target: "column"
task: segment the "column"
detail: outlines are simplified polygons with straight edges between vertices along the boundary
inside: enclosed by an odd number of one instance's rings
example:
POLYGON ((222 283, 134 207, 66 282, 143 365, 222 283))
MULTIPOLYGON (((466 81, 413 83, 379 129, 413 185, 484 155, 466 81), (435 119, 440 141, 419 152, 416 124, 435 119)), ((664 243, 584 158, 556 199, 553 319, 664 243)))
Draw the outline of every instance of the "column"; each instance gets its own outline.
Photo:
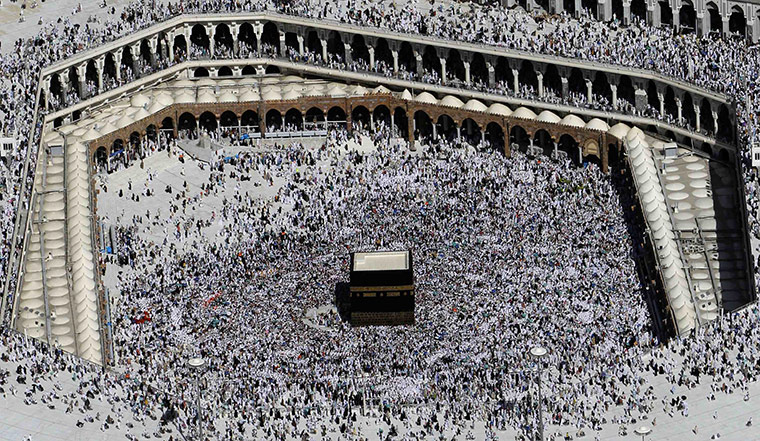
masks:
POLYGON ((408 128, 408 139, 410 146, 410 150, 414 151, 415 149, 414 127, 414 120, 413 116, 408 116, 407 119, 408 125, 407 130, 408 128))
POLYGON ((51 76, 44 77, 43 84, 44 95, 45 101, 44 100, 45 109, 49 111, 49 99, 51 83, 51 76))
POLYGON ((723 36, 728 36, 730 31, 729 30, 729 24, 730 16, 723 16, 722 19, 722 30, 723 36))
POLYGON ((465 82, 466 86, 470 87, 471 85, 471 77, 470 66, 470 62, 463 62, 464 67, 465 71, 465 82))
POLYGON ((574 10, 572 16, 577 17, 579 17, 580 13, 580 12, 582 9, 582 1, 580 0, 574 0, 574 10))
POLYGON ((597 7, 599 20, 602 21, 610 21, 612 18, 612 0, 600 0, 597 7))
POLYGON ((664 116, 665 114, 664 103, 664 94, 659 92, 658 91, 657 95, 659 103, 659 111, 661 116, 664 116))
POLYGON ((554 159, 557 159, 558 157, 558 143, 556 142, 553 143, 554 147, 554 159))
POLYGON ((617 85, 611 84, 610 86, 612 93, 613 108, 618 111, 618 105, 617 100, 618 102, 617 91, 617 85))
POLYGON ((718 116, 717 112, 713 111, 712 110, 712 115, 714 122, 714 132, 717 139, 717 134, 719 130, 718 120, 718 116))
POLYGON ((174 62, 174 43, 175 35, 173 30, 167 34, 168 57, 168 59, 170 63, 174 62))
POLYGON ((630 9, 631 3, 628 1, 624 1, 623 4, 623 17, 621 17, 624 26, 629 26, 631 21, 631 13, 630 9))
POLYGON ((505 126, 504 133, 504 153, 505 157, 510 158, 511 156, 511 148, 509 144, 510 139, 509 138, 509 133, 508 126, 505 126))
POLYGON ((487 65, 488 75, 488 85, 492 87, 496 84, 495 75, 495 69, 492 63, 488 62, 485 64, 487 65))
POLYGON ((518 69, 514 68, 511 69, 513 76, 513 91, 516 96, 519 92, 519 73, 518 69))
POLYGON ((695 104, 693 105, 696 118, 696 130, 698 133, 701 129, 701 107, 695 104))
POLYGON ((565 98, 569 95, 569 82, 568 78, 563 76, 562 78, 561 76, 562 97, 565 98))
POLYGON ((150 62, 152 67, 155 68, 157 64, 157 60, 158 56, 157 52, 158 42, 158 36, 154 34, 148 41, 150 52, 150 62))
POLYGON ((299 55, 303 56, 304 54, 304 37, 300 35, 298 35, 297 38, 298 43, 298 47, 299 55))
POLYGON ((322 57, 324 62, 327 63, 328 59, 327 46, 327 40, 323 38, 320 38, 321 45, 322 49, 322 57))
POLYGON ((122 60, 123 48, 120 48, 113 52, 116 76, 117 83, 121 81, 121 66, 122 60))
POLYGON ((457 139, 461 139, 461 128, 457 123, 457 139))
POLYGON ((256 37, 256 50, 259 57, 261 56, 261 41, 263 33, 263 26, 261 23, 257 22, 253 25, 253 29, 256 37))
POLYGON ((87 95, 86 78, 86 72, 87 62, 83 62, 76 66, 77 75, 79 84, 77 85, 80 99, 84 99, 87 95))
POLYGON ((393 64, 393 73, 396 74, 397 74, 399 69, 398 66, 399 65, 398 61, 398 57, 399 55, 397 50, 392 50, 393 64))
POLYGON ((707 28, 705 21, 705 15, 704 11, 699 12, 699 10, 696 14, 696 28, 695 33, 696 31, 697 36, 701 37, 706 33, 705 31, 707 28))
POLYGON ((423 62, 423 58, 421 54, 419 54, 415 49, 414 53, 416 62, 416 69, 418 77, 422 77, 424 73, 423 62))
POLYGON ((433 122, 432 125, 432 129, 433 139, 437 139, 437 123, 433 122))
POLYGON ((659 4, 655 1, 654 4, 647 4, 647 23, 653 26, 658 27, 660 26, 660 13, 659 4))
POLYGON ((215 29, 216 29, 213 25, 209 24, 210 25, 206 25, 206 29, 209 41, 209 52, 210 58, 215 58, 215 38, 214 40, 215 33, 215 29))
POLYGON ((133 66, 132 66, 134 78, 139 78, 140 68, 140 43, 135 43, 130 46, 130 51, 132 58, 132 62, 133 66))
POLYGON ((553 11, 548 12, 552 12, 556 14, 560 14, 564 9, 563 0, 554 0, 552 3, 553 7, 553 11))
POLYGON ((351 45, 347 43, 344 43, 344 45, 345 61, 347 65, 352 63, 353 62, 352 51, 351 45))
POLYGON ((680 123, 682 123, 682 102, 680 98, 676 98, 677 112, 677 116, 679 124, 680 123))
POLYGON ((369 66, 370 70, 374 70, 375 66, 375 51, 374 47, 368 47, 369 59, 369 66))
POLYGON ((102 55, 95 59, 95 65, 97 76, 97 85, 99 93, 103 91, 103 78, 105 59, 105 55, 102 55))
MULTIPOLYGON (((678 8, 674 7, 672 8, 671 8, 673 20, 673 25, 674 29, 678 30, 680 26, 680 12, 678 8)), ((672 4, 670 4, 674 6, 676 5, 672 4)))
POLYGON ((231 23, 230 30, 233 43, 233 53, 234 57, 239 57, 239 33, 240 25, 236 23, 231 23))
POLYGON ((593 84, 591 80, 587 79, 586 78, 587 94, 587 100, 590 104, 594 102, 593 97, 593 84))
POLYGON ((286 48, 285 37, 285 33, 280 33, 279 36, 279 54, 281 57, 285 57, 287 53, 286 48))
POLYGON ((538 81, 538 96, 543 98, 544 94, 543 74, 539 72, 536 72, 537 77, 538 81))
POLYGON ((447 80, 446 63, 446 59, 442 57, 440 58, 441 68, 441 84, 444 85, 446 84, 447 80))

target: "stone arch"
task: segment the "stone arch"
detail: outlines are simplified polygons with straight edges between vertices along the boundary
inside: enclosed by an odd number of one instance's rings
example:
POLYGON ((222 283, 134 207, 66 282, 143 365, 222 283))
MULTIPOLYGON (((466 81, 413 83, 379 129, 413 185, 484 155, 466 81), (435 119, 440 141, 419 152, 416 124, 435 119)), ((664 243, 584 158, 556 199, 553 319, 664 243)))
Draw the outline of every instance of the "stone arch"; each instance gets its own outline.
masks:
POLYGON ((582 0, 582 8, 585 10, 589 10, 589 11, 594 18, 598 18, 598 5, 597 0, 582 0))
POLYGON ((217 72, 217 77, 229 77, 233 75, 233 73, 232 69, 228 66, 221 66, 217 72))
POLYGON ((173 130, 174 128, 174 120, 170 117, 166 117, 162 120, 161 125, 161 130, 173 130))
POLYGON ((265 69, 265 73, 268 74, 279 74, 281 73, 279 68, 277 66, 271 65, 267 65, 265 69))
POLYGON ((187 42, 184 34, 179 34, 174 37, 173 51, 174 51, 173 57, 177 61, 182 61, 188 58, 188 53, 187 42))
POLYGON ((701 129, 709 133, 714 133, 715 128, 714 125, 714 121, 712 115, 712 108, 708 99, 707 98, 703 98, 700 105, 700 121, 701 129))
POLYGON ((325 116, 324 112, 321 108, 317 107, 313 107, 306 111, 304 122, 304 130, 319 130, 325 128, 325 116))
POLYGON ((246 22, 241 25, 238 32, 238 44, 243 45, 250 51, 256 50, 257 46, 257 39, 253 27, 250 23, 246 22))
POLYGON ((622 22, 624 17, 624 10, 623 1, 621 0, 613 0, 612 3, 612 13, 614 18, 622 22))
MULTIPOLYGON (((79 88, 79 76, 75 67, 72 67, 68 69, 68 75, 69 83, 71 87, 69 90, 79 91, 78 86, 79 88)), ((77 95, 81 95, 78 92, 77 95)))
POLYGON ((296 54, 300 54, 299 50, 298 35, 294 32, 285 32, 285 44, 286 48, 290 51, 290 53, 296 54))
POLYGON ((191 31, 190 40, 191 44, 208 51, 209 47, 209 39, 205 27, 201 24, 197 24, 192 27, 191 31))
POLYGON ((556 65, 552 64, 548 64, 545 71, 543 75, 543 83, 545 90, 549 90, 553 92, 553 94, 557 96, 561 96, 562 92, 562 85, 561 78, 557 69, 556 65))
POLYGON ((673 26, 673 12, 670 5, 669 1, 660 1, 658 5, 660 9, 660 21, 662 25, 666 25, 673 26))
POLYGON ((376 127, 380 122, 387 128, 391 128, 391 115, 390 110, 387 106, 383 105, 378 105, 373 111, 373 118, 376 127))
POLYGON ((465 139, 469 144, 476 146, 481 142, 483 137, 481 127, 476 121, 471 118, 467 118, 462 121, 461 128, 461 137, 465 139))
POLYGON ((244 111, 240 118, 240 125, 249 131, 258 131, 259 127, 259 116, 257 112, 249 109, 244 111))
POLYGON ((696 31, 696 12, 693 4, 691 0, 682 0, 682 4, 679 13, 679 22, 680 32, 684 34, 692 33, 696 31))
POLYGON ((489 85, 489 74, 487 65, 485 61, 485 57, 479 53, 473 53, 472 56, 470 69, 471 75, 471 80, 473 84, 478 84, 489 85))
POLYGON ((731 9, 731 14, 729 20, 729 32, 733 35, 739 35, 746 38, 746 24, 747 26, 746 17, 744 11, 740 5, 733 5, 731 9))
POLYGON ((432 126, 432 121, 429 115, 423 110, 417 110, 414 115, 415 139, 428 139, 432 136, 433 132, 432 126))
POLYGON ((108 160, 108 152, 105 146, 99 146, 96 150, 93 155, 93 164, 96 168, 101 169, 107 166, 108 160))
POLYGON ((106 54, 104 64, 103 70, 103 74, 104 80, 107 78, 116 79, 116 67, 114 57, 110 52, 106 54))
POLYGON ((581 149, 580 144, 576 141, 574 137, 568 134, 562 134, 558 142, 558 149, 562 151, 566 152, 567 155, 575 165, 580 165, 581 155, 581 149))
POLYGON ((454 120, 447 114, 443 114, 438 117, 438 119, 435 125, 436 129, 437 135, 441 138, 451 141, 455 139, 457 135, 457 130, 458 126, 454 120))
POLYGON ((255 67, 250 65, 247 65, 243 67, 242 71, 242 75, 245 76, 256 75, 256 71, 255 67))
POLYGON ((709 32, 721 34, 722 32, 722 21, 719 8, 716 3, 712 2, 708 2, 705 6, 709 16, 709 32))
POLYGON ((150 64, 152 60, 151 51, 150 46, 147 39, 141 40, 139 57, 143 64, 150 64))
POLYGON ((230 31, 229 26, 225 23, 221 23, 217 25, 214 37, 215 48, 223 48, 227 50, 228 54, 232 54, 233 48, 233 38, 230 31))
POLYGON ((346 113, 344 109, 339 106, 333 106, 328 110, 327 115, 327 119, 328 125, 333 125, 338 124, 336 125, 344 126, 347 120, 346 113))
POLYGON ((579 11, 576 11, 575 2, 575 0, 563 0, 563 10, 572 16, 578 16, 579 11))
POLYGON ((639 20, 646 20, 647 14, 647 9, 646 0, 632 0, 630 8, 631 17, 632 19, 636 18, 639 20))
POLYGON ((495 78, 496 82, 503 85, 505 89, 511 91, 514 80, 513 73, 507 59, 503 57, 498 57, 496 61, 495 72, 495 78))
POLYGON ((215 115, 211 111, 206 111, 201 114, 198 119, 198 127, 208 132, 214 132, 218 127, 218 123, 215 115))
POLYGON ((542 153, 547 156, 551 156, 554 149, 554 145, 553 140, 551 134, 544 128, 537 130, 533 137, 533 145, 542 149, 542 153))
POLYGON ((354 34, 352 41, 351 48, 352 59, 355 61, 361 60, 365 64, 368 66, 370 61, 369 53, 364 37, 360 34, 354 34))
POLYGON ((726 162, 729 162, 730 158, 730 154, 726 148, 721 148, 718 153, 717 158, 718 160, 726 162))
POLYGON ((432 73, 436 74, 441 79, 441 64, 435 47, 430 45, 426 45, 423 52, 422 62, 424 71, 428 73, 432 73))
POLYGON ((127 69, 132 70, 133 66, 133 55, 130 47, 126 46, 123 49, 120 69, 124 70, 127 69))
POLYGON ((665 113, 675 118, 677 117, 677 107, 675 94, 671 86, 667 86, 665 92, 664 98, 665 102, 665 113))
POLYGON ((300 110, 296 108, 290 108, 286 113, 284 117, 284 124, 283 126, 285 131, 289 131, 294 130, 299 131, 303 130, 303 116, 300 110))
POLYGON ((694 110, 694 104, 690 93, 685 93, 682 100, 682 114, 684 119, 689 126, 693 128, 696 127, 696 114, 694 110))
POLYGON ((538 82, 535 68, 531 62, 527 60, 522 60, 521 67, 519 71, 519 81, 521 85, 526 85, 532 88, 533 92, 538 90, 538 82))
POLYGON ((604 72, 600 71, 596 73, 594 80, 592 84, 592 91, 595 95, 606 98, 607 102, 612 103, 612 91, 606 75, 604 72))
POLYGON ((409 73, 416 74, 416 60, 413 49, 410 43, 406 41, 403 41, 400 46, 399 55, 399 68, 404 70, 409 73))
POLYGON ((504 130, 501 125, 495 122, 491 122, 487 124, 485 131, 485 138, 487 142, 491 145, 491 147, 503 152, 504 150, 504 140, 505 142, 504 130))
POLYGON ((158 138, 158 131, 156 125, 152 124, 151 124, 146 127, 145 132, 145 138, 149 140, 149 141, 156 142, 158 138))
POLYGON ((378 38, 375 43, 375 64, 382 63, 381 66, 385 65, 384 66, 389 69, 392 69, 394 64, 393 61, 393 56, 389 46, 388 41, 384 38, 378 38))
POLYGON ((585 96, 587 92, 586 82, 581 70, 577 68, 572 68, 571 73, 568 79, 568 87, 570 92, 578 94, 585 96))
POLYGON ((717 138, 729 142, 733 141, 734 130, 730 114, 728 108, 725 104, 721 104, 718 113, 718 129, 717 138))
POLYGON ((522 126, 518 125, 512 125, 510 133, 510 143, 518 150, 524 153, 527 152, 528 147, 530 142, 530 137, 526 130, 522 126))
POLYGON ((457 79, 464 84, 465 78, 465 71, 463 62, 460 54, 458 50, 454 49, 449 49, 448 54, 446 66, 447 70, 447 77, 452 80, 457 79))
POLYGON ((219 123, 221 127, 238 127, 238 119, 236 114, 232 111, 228 110, 221 114, 219 119, 219 123))
POLYGON ((655 109, 659 112, 660 104, 658 95, 658 91, 654 81, 650 80, 649 79, 647 87, 647 93, 648 105, 655 109))
POLYGON ((405 109, 401 107, 395 107, 393 115, 393 120, 395 124, 394 128, 403 138, 408 139, 409 135, 408 131, 409 123, 407 113, 405 109))
POLYGON ((322 55, 322 43, 316 30, 311 29, 306 33, 305 42, 305 49, 317 56, 321 59, 322 55))
POLYGON ((282 115, 280 111, 276 109, 272 109, 267 112, 265 116, 265 120, 267 131, 274 132, 281 131, 283 128, 283 120, 282 115))
POLYGON ((210 75, 208 70, 204 67, 199 67, 194 70, 193 75, 194 78, 209 77, 210 75))
POLYGON ((281 56, 280 51, 279 38, 280 32, 276 24, 269 21, 264 24, 263 30, 261 36, 261 51, 267 53, 273 53, 281 56))
POLYGON ((619 99, 622 99, 632 106, 635 105, 635 89, 632 82, 631 78, 627 75, 622 75, 619 79, 617 87, 617 95, 619 99))
POLYGON ((360 128, 367 129, 370 125, 370 113, 368 109, 364 106, 359 105, 353 108, 351 112, 351 116, 352 122, 354 128, 360 128))
POLYGON ((341 36, 339 32, 332 30, 334 31, 330 31, 329 36, 327 42, 327 48, 328 56, 331 55, 341 62, 343 62, 346 60, 345 55, 345 48, 341 36))

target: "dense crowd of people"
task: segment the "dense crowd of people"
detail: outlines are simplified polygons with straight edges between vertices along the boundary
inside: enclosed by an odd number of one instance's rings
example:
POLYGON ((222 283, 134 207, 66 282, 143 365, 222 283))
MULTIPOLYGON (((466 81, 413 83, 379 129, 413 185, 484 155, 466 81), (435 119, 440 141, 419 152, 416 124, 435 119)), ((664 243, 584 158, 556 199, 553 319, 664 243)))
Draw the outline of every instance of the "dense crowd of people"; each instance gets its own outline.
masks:
MULTIPOLYGON (((659 347, 652 335, 630 251, 632 247, 616 182, 595 168, 516 155, 508 161, 483 145, 471 146, 460 140, 427 139, 417 154, 382 128, 366 135, 377 148, 370 153, 351 149, 353 134, 333 130, 321 149, 311 150, 297 144, 206 164, 192 161, 183 166, 191 173, 208 173, 207 181, 174 189, 166 210, 127 217, 114 215, 119 247, 108 263, 122 272, 118 289, 121 302, 113 318, 118 366, 107 374, 68 355, 26 344, 21 336, 5 329, 0 335, 1 361, 21 366, 14 377, 0 367, 0 395, 26 389, 27 405, 62 403, 88 413, 86 399, 102 394, 115 403, 111 415, 85 415, 76 423, 118 427, 127 414, 137 421, 159 417, 183 431, 194 427, 192 374, 180 367, 189 355, 202 355, 209 363, 204 376, 206 434, 212 439, 304 439, 316 434, 319 439, 470 439, 477 426, 491 437, 508 427, 528 439, 536 434, 535 390, 528 387, 536 365, 525 354, 533 344, 553 349, 544 362, 546 422, 589 434, 613 423, 623 434, 644 416, 658 411, 688 413, 688 401, 661 396, 642 379, 650 373, 664 375, 675 388, 710 381, 715 394, 747 393, 759 365, 757 307, 726 317, 686 338, 659 347), (334 284, 345 277, 349 250, 407 248, 414 250, 419 306, 414 328, 353 329, 333 318, 321 319, 319 329, 305 327, 300 319, 306 309, 330 304, 334 284), (62 371, 74 372, 80 387, 68 396, 34 385, 53 381, 62 371), (251 183, 278 189, 270 199, 242 189, 251 183), (205 218, 198 208, 221 196, 224 208, 205 218), (163 243, 146 238, 147 230, 161 229, 163 243)), ((34 118, 40 68, 183 12, 264 10, 614 64, 658 72, 736 97, 742 160, 749 171, 749 144, 755 139, 760 105, 758 56, 741 41, 684 35, 636 21, 627 27, 564 15, 538 17, 518 9, 438 4, 428 9, 364 1, 334 4, 305 0, 283 2, 196 0, 146 7, 139 1, 81 26, 64 19, 44 25, 36 38, 17 41, 11 51, 1 55, 0 132, 16 136, 18 144, 0 164, 5 180, 0 191, 0 261, 3 286, 18 275, 8 261, 18 257, 22 242, 12 240, 17 211, 28 207, 41 122, 34 118)), ((602 96, 544 94, 524 86, 516 96, 609 110, 614 106, 602 96)), ((124 189, 107 188, 102 189, 132 202, 163 196, 164 188, 150 179, 124 189)), ((369 70, 365 62, 291 51, 284 56, 340 69, 369 70)), ((757 176, 751 171, 744 175, 752 230, 759 237, 757 176)), ((156 66, 123 67, 120 81, 106 75, 104 91, 169 64, 164 59, 156 66)), ((410 72, 401 67, 399 77, 427 82, 441 81, 435 71, 410 72)), ((487 85, 475 81, 472 88, 515 96, 510 84, 487 85)), ((262 54, 242 43, 239 56, 275 55, 274 46, 261 45, 262 54)), ((78 102, 72 89, 64 96, 49 98, 53 109, 78 102)), ((184 59, 212 56, 190 43, 184 59)), ((643 115, 682 124, 650 107, 643 115)), ((377 63, 375 72, 392 76, 390 65, 377 63)), ((213 57, 231 56, 227 48, 217 45, 213 57)), ((93 81, 86 82, 88 94, 101 92, 93 81)), ((169 424, 152 436, 169 436, 169 424)), ((146 144, 142 151, 160 150, 162 146, 146 144)), ((623 100, 617 107, 635 113, 623 100)))

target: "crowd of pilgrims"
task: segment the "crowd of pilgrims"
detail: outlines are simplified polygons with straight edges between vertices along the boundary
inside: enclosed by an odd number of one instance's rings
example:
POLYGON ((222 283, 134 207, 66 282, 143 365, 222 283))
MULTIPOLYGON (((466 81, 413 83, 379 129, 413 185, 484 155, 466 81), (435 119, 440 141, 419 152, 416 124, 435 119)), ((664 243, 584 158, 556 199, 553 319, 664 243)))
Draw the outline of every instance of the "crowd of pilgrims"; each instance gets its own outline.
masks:
MULTIPOLYGON (((585 168, 518 157, 508 160, 451 142, 433 141, 420 155, 408 156, 403 143, 391 142, 383 131, 375 136, 378 152, 337 154, 348 135, 334 134, 322 150, 308 152, 296 145, 275 153, 249 154, 230 164, 218 163, 202 194, 186 195, 169 210, 174 241, 155 245, 140 238, 141 225, 167 219, 125 219, 119 236, 130 252, 122 255, 125 308, 116 312, 116 348, 123 365, 108 374, 66 355, 22 344, 24 337, 4 329, 0 337, 1 360, 19 362, 34 382, 42 380, 56 363, 81 372, 79 394, 111 394, 131 403, 108 417, 113 421, 178 409, 180 427, 193 427, 187 373, 176 368, 191 346, 209 359, 205 399, 212 414, 206 419, 211 438, 256 433, 264 439, 332 429, 354 440, 379 428, 411 438, 447 432, 467 437, 473 421, 486 421, 489 433, 509 425, 525 434, 535 433, 533 390, 526 389, 534 367, 524 354, 533 343, 551 348, 545 371, 547 421, 592 430, 605 423, 627 425, 656 408, 688 413, 688 403, 659 396, 641 381, 646 372, 654 372, 679 386, 711 381, 715 393, 745 393, 758 367, 757 307, 726 317, 701 330, 698 338, 676 339, 661 347, 652 339, 630 256, 631 247, 614 184, 593 166, 585 168), (420 304, 415 328, 352 329, 336 324, 318 333, 298 326, 304 309, 329 303, 332 285, 345 275, 348 250, 398 247, 414 248, 420 304), (289 177, 273 203, 240 193, 218 214, 227 224, 210 239, 201 234, 213 220, 193 221, 192 207, 242 176, 289 177), (363 402, 374 425, 361 426, 356 415, 363 402), (151 321, 132 324, 151 305, 151 321), (210 307, 197 306, 218 293, 210 307), (138 334, 148 349, 133 345, 138 334), (92 393, 93 381, 104 384, 92 393), (155 296, 160 287, 170 295, 155 296), (149 267, 152 277, 139 273, 149 267)), ((356 2, 338 5, 306 0, 282 2, 193 0, 146 7, 139 1, 76 26, 65 17, 43 25, 37 37, 19 40, 0 57, 2 71, 0 132, 15 135, 19 143, 1 162, 0 283, 5 284, 9 259, 16 257, 22 243, 11 244, 18 205, 27 208, 41 123, 33 127, 37 81, 40 68, 183 12, 268 10, 519 49, 648 69, 737 97, 742 160, 750 165, 748 145, 755 135, 760 105, 758 56, 740 40, 680 35, 636 21, 627 27, 564 15, 540 16, 517 9, 472 6, 470 13, 434 2, 429 11, 392 3, 356 2)), ((55 398, 0 369, 0 395, 26 388, 29 397, 55 398)), ((759 235, 757 176, 745 172, 752 232, 759 235)), ((319 62, 348 69, 366 69, 333 58, 319 62)), ((581 94, 570 97, 574 105, 590 105, 581 94)), ((190 57, 209 56, 191 43, 190 57)), ((125 66, 121 83, 136 76, 125 66)), ((105 78, 106 89, 119 86, 114 78, 105 78)), ((79 99, 73 92, 63 99, 70 105, 79 99)), ((512 94, 507 83, 492 89, 512 94)), ((421 81, 438 81, 434 71, 421 81)), ((535 91, 522 89, 523 96, 534 97, 535 91)), ((664 118, 651 108, 645 114, 664 118)), ((154 67, 141 65, 141 74, 154 67)))

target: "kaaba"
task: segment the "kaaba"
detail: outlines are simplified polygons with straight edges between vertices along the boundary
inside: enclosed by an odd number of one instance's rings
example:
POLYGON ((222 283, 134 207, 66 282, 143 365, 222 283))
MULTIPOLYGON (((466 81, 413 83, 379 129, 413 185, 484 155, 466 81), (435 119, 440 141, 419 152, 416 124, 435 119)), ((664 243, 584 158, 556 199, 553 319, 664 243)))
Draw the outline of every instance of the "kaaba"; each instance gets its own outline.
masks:
POLYGON ((415 306, 412 256, 409 251, 393 251, 389 252, 363 252, 351 253, 350 258, 349 305, 349 321, 352 326, 393 325, 405 325, 414 324, 414 310, 415 306))

